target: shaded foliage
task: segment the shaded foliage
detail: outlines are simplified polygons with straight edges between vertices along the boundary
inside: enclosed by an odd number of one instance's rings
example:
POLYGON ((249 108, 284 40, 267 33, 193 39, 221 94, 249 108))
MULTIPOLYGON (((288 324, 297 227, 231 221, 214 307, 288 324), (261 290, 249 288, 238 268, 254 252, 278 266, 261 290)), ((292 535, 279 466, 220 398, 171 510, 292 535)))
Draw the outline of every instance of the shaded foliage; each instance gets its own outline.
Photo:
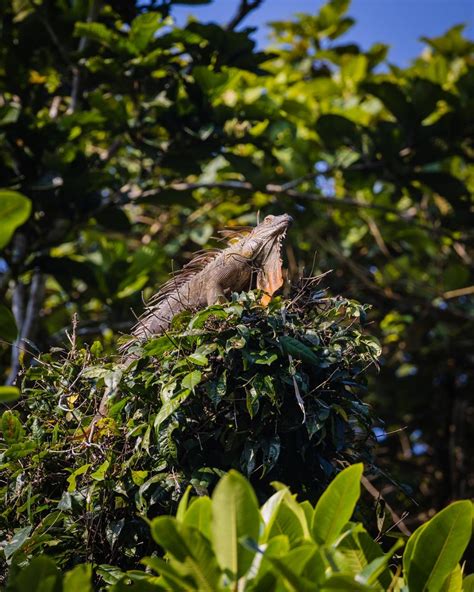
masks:
POLYGON ((20 562, 43 550, 53 554, 60 565, 70 565, 80 560, 131 566, 151 548, 145 518, 169 513, 188 484, 200 495, 208 493, 223 472, 235 467, 249 476, 261 498, 268 494, 271 480, 283 480, 308 499, 315 499, 342 462, 371 461, 373 416, 358 396, 365 387, 365 370, 376 361, 380 345, 363 331, 360 322, 366 307, 341 298, 331 299, 307 285, 291 301, 275 298, 268 309, 261 307, 253 292, 234 297, 231 303, 177 316, 169 333, 135 347, 134 360, 126 363, 101 357, 101 344, 96 341, 90 350, 73 343, 72 350, 45 354, 27 373, 23 383, 24 400, 2 415, 2 465, 1 494, 6 503, 1 519, 2 538, 9 541, 4 548, 6 560, 20 562), (109 415, 89 427, 104 393, 109 397, 109 415))
MULTIPOLYGON (((385 551, 379 540, 374 541, 361 523, 350 521, 360 494, 360 480, 363 470, 362 464, 356 464, 340 473, 332 482, 316 505, 297 501, 284 484, 276 484, 276 491, 259 509, 255 493, 249 483, 237 471, 230 471, 219 481, 211 499, 206 496, 190 498, 189 488, 180 501, 175 517, 161 516, 150 523, 152 537, 166 553, 166 561, 155 555, 141 559, 149 573, 137 570, 125 573, 113 566, 102 566, 96 571, 104 588, 115 592, 132 589, 138 592, 173 590, 195 590, 212 592, 224 590, 272 591, 383 590, 469 590, 474 576, 464 575, 460 562, 472 533, 472 503, 467 500, 454 502, 417 530, 407 541, 402 559, 398 550, 405 545, 400 538, 385 551)), ((28 592, 31 581, 42 580, 60 590, 91 590, 91 566, 79 565, 62 576, 51 559, 41 556, 36 558, 23 570, 17 569, 10 578, 8 589, 12 592, 28 592)))

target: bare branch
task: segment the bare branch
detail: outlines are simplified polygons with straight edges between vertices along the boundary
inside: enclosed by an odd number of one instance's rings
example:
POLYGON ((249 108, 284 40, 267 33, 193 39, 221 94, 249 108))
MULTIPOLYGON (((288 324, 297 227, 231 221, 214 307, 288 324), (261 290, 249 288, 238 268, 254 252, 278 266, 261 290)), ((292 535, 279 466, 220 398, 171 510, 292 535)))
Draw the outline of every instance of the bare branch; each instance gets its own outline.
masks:
MULTIPOLYGON (((376 210, 394 215, 408 222, 419 224, 410 216, 405 215, 397 209, 388 207, 380 204, 363 202, 359 200, 347 197, 343 198, 330 197, 314 193, 297 191, 287 187, 288 184, 284 185, 268 184, 264 187, 254 187, 251 183, 243 181, 222 181, 218 182, 205 182, 189 183, 183 182, 173 183, 165 187, 176 191, 187 191, 199 189, 226 189, 253 193, 258 192, 277 195, 281 195, 292 198, 307 201, 313 201, 327 204, 336 207, 346 207, 376 210)), ((158 196, 165 188, 161 189, 145 191, 139 196, 144 198, 158 196)), ((433 230, 430 226, 426 229, 433 230)))
MULTIPOLYGON (((28 302, 23 321, 20 327, 19 335, 12 348, 12 358, 10 373, 5 384, 10 385, 15 384, 20 367, 20 359, 26 352, 25 343, 33 339, 36 333, 41 305, 43 301, 45 278, 43 274, 37 269, 33 275, 30 287, 28 302)), ((18 283, 17 288, 23 285, 18 283)))
POLYGON ((234 30, 244 19, 250 12, 258 8, 264 0, 240 0, 240 2, 235 15, 234 15, 225 28, 230 31, 234 30))

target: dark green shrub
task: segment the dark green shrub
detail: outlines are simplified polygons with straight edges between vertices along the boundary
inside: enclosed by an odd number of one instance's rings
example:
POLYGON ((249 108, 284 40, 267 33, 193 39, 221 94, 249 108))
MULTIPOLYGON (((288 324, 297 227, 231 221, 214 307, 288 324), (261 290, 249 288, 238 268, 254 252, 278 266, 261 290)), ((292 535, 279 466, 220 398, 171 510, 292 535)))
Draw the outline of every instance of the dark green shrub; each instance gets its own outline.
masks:
POLYGON ((137 359, 127 367, 122 360, 101 359, 99 343, 81 349, 74 340, 70 352, 53 350, 28 371, 23 383, 24 399, 3 416, 1 496, 6 501, 0 522, 6 561, 20 561, 43 550, 56 556, 60 567, 84 560, 130 567, 151 550, 146 519, 171 512, 189 483, 199 495, 207 494, 224 471, 235 468, 248 476, 262 500, 270 493, 270 481, 281 480, 305 498, 315 500, 343 461, 370 460, 372 419, 368 407, 359 398, 366 368, 376 361, 379 345, 361 329, 366 307, 355 302, 327 296, 308 284, 295 293, 291 300, 275 298, 267 309, 260 305, 258 293, 235 295, 231 302, 175 318, 171 331, 134 348, 137 359), (86 430, 104 393, 109 396, 109 417, 99 420, 88 441, 86 430))
MULTIPOLYGON (((142 559, 148 573, 136 570, 125 573, 111 566, 102 566, 98 571, 110 592, 132 590, 136 592, 166 591, 213 592, 227 591, 266 592, 376 591, 393 590, 462 592, 472 589, 473 577, 464 575, 460 562, 472 535, 472 503, 466 500, 453 503, 420 527, 407 539, 402 556, 399 551, 405 545, 402 537, 392 541, 388 551, 370 536, 361 523, 350 521, 360 495, 360 480, 363 470, 362 463, 343 470, 332 482, 314 507, 307 501, 299 503, 285 485, 278 484, 277 491, 259 508, 256 496, 247 480, 233 470, 220 480, 211 499, 207 496, 190 498, 190 487, 181 500, 175 517, 161 516, 151 521, 151 535, 166 555, 164 560, 155 555, 142 559)), ((42 582, 42 589, 86 592, 91 589, 91 565, 79 565, 62 577, 53 561, 44 556, 35 558, 27 568, 16 573, 10 579, 10 592, 30 592, 32 582, 42 582)))

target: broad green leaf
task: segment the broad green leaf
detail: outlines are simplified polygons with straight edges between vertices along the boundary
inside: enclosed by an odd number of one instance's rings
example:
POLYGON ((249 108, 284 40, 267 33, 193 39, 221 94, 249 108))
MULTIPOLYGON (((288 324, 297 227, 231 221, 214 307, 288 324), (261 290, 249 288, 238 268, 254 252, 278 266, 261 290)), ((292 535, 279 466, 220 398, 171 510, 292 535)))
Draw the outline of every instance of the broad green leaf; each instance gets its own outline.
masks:
POLYGON ((181 524, 174 518, 163 516, 152 521, 151 530, 154 540, 160 545, 180 563, 179 572, 191 576, 196 583, 197 590, 212 592, 217 588, 217 584, 220 574, 215 556, 208 540, 197 530, 181 524))
POLYGON ((20 391, 18 387, 10 386, 0 386, 0 403, 8 403, 17 400, 20 396, 20 391))
POLYGON ((187 389, 193 391, 195 387, 199 384, 202 378, 202 373, 198 370, 194 370, 185 375, 185 376, 182 380, 181 385, 182 383, 182 388, 187 389))
POLYGON ((63 584, 63 590, 69 592, 93 592, 92 581, 92 565, 88 564, 80 564, 75 567, 64 575, 63 584))
POLYGON ((159 432, 161 424, 177 409, 178 409, 181 404, 187 399, 191 392, 188 388, 179 393, 171 399, 165 402, 161 408, 155 419, 154 426, 157 433, 159 432))
POLYGON ((260 510, 261 516, 265 526, 264 531, 260 539, 260 543, 266 543, 277 515, 279 507, 283 501, 284 497, 288 490, 287 488, 283 488, 271 496, 263 505, 260 510))
POLYGON ((132 23, 130 33, 130 41, 139 51, 143 51, 153 39, 154 35, 161 25, 162 17, 159 13, 153 12, 146 12, 136 17, 132 23))
POLYGON ((427 524, 423 526, 413 548, 406 578, 409 587, 415 590, 425 591, 440 589, 448 575, 456 568, 470 540, 472 532, 472 503, 466 500, 453 503, 433 517, 427 524))
POLYGON ((353 514, 355 507, 360 495, 360 481, 363 471, 363 465, 359 463, 347 468, 337 475, 323 494, 317 503, 313 517, 312 532, 314 538, 317 543, 322 544, 329 545, 333 544, 353 514))
MULTIPOLYGON (((0 339, 5 341, 8 343, 12 343, 16 339, 18 332, 14 316, 13 315, 9 308, 7 308, 4 304, 0 304, 0 339)), ((0 340, 0 342, 0 347, 2 344, 0 340)))
POLYGON ((84 473, 91 467, 91 463, 88 463, 83 465, 77 469, 67 478, 68 486, 68 492, 72 492, 76 490, 77 489, 77 485, 76 481, 77 477, 84 473))
MULTIPOLYGON (((246 582, 253 580, 260 580, 267 572, 272 570, 271 564, 264 559, 270 556, 274 557, 278 557, 288 554, 290 547, 288 537, 284 535, 279 535, 272 538, 267 544, 259 545, 259 551, 255 555, 251 566, 244 578, 246 582)), ((255 548, 255 544, 252 544, 251 548, 255 548)))
POLYGON ((165 351, 173 350, 176 347, 174 342, 169 336, 165 335, 157 338, 151 339, 144 347, 144 356, 154 356, 159 358, 165 351))
POLYGON ((5 545, 3 549, 7 562, 13 554, 19 549, 20 549, 25 542, 29 537, 32 530, 32 526, 26 526, 15 531, 12 537, 5 545))
POLYGON ((403 556, 403 569, 405 574, 408 574, 411 561, 413 556, 413 552, 418 539, 421 534, 423 530, 428 525, 428 521, 417 528, 414 533, 410 536, 406 544, 403 556))
POLYGON ((18 192, 7 190, 0 190, 0 249, 4 248, 10 241, 15 230, 20 226, 26 222, 30 215, 31 211, 31 201, 26 197, 18 192))
POLYGON ((465 592, 474 592, 474 574, 470 574, 465 577, 462 582, 462 591, 465 592))
POLYGON ((268 535, 268 539, 280 534, 288 536, 290 542, 290 546, 293 547, 294 545, 305 537, 304 527, 299 515, 286 502, 284 498, 282 502, 278 507, 269 532, 268 535))
MULTIPOLYGON (((159 574, 164 578, 170 590, 176 590, 194 591, 195 587, 189 583, 188 579, 184 577, 168 562, 158 557, 153 556, 151 557, 146 557, 141 560, 142 564, 159 574)), ((138 586, 137 589, 141 589, 138 586)))
POLYGON ((60 573, 53 560, 45 555, 34 557, 31 561, 14 579, 14 588, 15 592, 56 592, 61 589, 58 585, 59 583, 60 573))
POLYGON ((235 471, 231 469, 219 482, 212 497, 212 526, 213 544, 217 559, 221 568, 227 572, 232 579, 238 579, 248 570, 252 562, 254 553, 240 544, 239 540, 243 537, 258 541, 260 525, 260 515, 256 497, 252 488, 246 479, 235 471))
POLYGON ((455 568, 446 578, 439 592, 463 592, 463 571, 459 563, 455 568))
POLYGON ((204 496, 196 499, 192 502, 186 511, 183 520, 183 524, 195 528, 201 532, 208 540, 212 539, 211 529, 212 517, 212 503, 210 497, 204 496))
POLYGON ((313 592, 315 588, 313 583, 305 578, 295 573, 293 569, 286 564, 283 558, 269 557, 267 559, 272 565, 274 569, 282 579, 284 584, 284 589, 293 592, 313 592))
POLYGON ((188 508, 189 502, 192 486, 188 485, 185 492, 181 498, 176 512, 176 519, 181 523, 188 508))
POLYGON ((284 352, 311 365, 316 365, 320 362, 317 357, 311 349, 299 340, 290 336, 282 335, 278 338, 284 352))
POLYGON ((1 431, 6 442, 9 445, 17 443, 21 441, 24 435, 24 430, 22 425, 19 419, 15 413, 7 409, 2 415, 0 422, 1 431))
POLYGON ((194 353, 187 356, 187 360, 198 366, 206 366, 208 363, 208 359, 205 355, 198 353, 194 353))
MULTIPOLYGON (((362 530, 358 527, 353 529, 348 535, 344 537, 338 545, 337 549, 340 553, 343 563, 338 562, 339 567, 344 570, 348 569, 352 573, 361 573, 371 562, 384 556, 383 550, 372 538, 365 530, 362 530)), ((381 586, 385 589, 389 587, 393 577, 389 569, 385 567, 376 578, 381 586)))
POLYGON ((404 545, 403 539, 398 539, 388 552, 381 556, 374 559, 365 567, 362 570, 358 575, 358 581, 371 585, 376 583, 379 578, 387 568, 390 561, 397 550, 404 545))
POLYGON ((96 471, 91 474, 91 478, 97 481, 103 481, 109 468, 110 464, 110 460, 107 459, 102 463, 96 471))
POLYGON ((172 554, 179 562, 184 562, 187 556, 190 555, 190 551, 186 543, 180 535, 177 529, 177 522, 175 518, 167 516, 161 516, 153 520, 151 524, 151 533, 153 538, 166 552, 172 554))
POLYGON ((314 509, 310 502, 307 499, 299 504, 300 508, 302 509, 304 513, 306 518, 306 522, 309 528, 311 528, 312 522, 313 521, 314 509))

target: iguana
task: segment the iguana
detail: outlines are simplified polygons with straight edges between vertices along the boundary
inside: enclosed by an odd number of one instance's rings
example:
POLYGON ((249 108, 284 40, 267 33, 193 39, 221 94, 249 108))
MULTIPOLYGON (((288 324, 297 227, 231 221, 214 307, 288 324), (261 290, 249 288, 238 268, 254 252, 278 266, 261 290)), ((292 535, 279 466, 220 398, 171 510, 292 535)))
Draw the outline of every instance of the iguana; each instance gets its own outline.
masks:
POLYGON ((231 293, 250 289, 254 277, 256 281, 255 286, 265 292, 261 302, 266 306, 272 295, 283 285, 282 262, 280 254, 282 241, 292 220, 288 214, 277 216, 268 215, 257 227, 221 231, 230 241, 225 249, 204 251, 198 254, 166 283, 162 287, 160 291, 150 299, 145 312, 139 319, 132 331, 134 338, 126 343, 121 349, 125 352, 137 340, 142 341, 167 329, 175 315, 184 310, 197 310, 225 300, 231 293))
MULTIPOLYGON (((261 304, 267 305, 272 296, 283 284, 281 252, 281 245, 292 219, 287 213, 279 216, 268 215, 257 227, 247 227, 221 231, 228 242, 227 248, 204 251, 198 254, 169 280, 164 284, 159 292, 151 298, 144 313, 132 330, 132 339, 128 340, 120 349, 125 363, 136 358, 129 349, 134 343, 143 341, 168 329, 174 316, 184 310, 197 310, 224 300, 233 292, 251 289, 253 283, 264 292, 261 304)), ((98 412, 87 431, 91 438, 95 423, 102 417, 106 416, 109 396, 104 394, 98 412)))

